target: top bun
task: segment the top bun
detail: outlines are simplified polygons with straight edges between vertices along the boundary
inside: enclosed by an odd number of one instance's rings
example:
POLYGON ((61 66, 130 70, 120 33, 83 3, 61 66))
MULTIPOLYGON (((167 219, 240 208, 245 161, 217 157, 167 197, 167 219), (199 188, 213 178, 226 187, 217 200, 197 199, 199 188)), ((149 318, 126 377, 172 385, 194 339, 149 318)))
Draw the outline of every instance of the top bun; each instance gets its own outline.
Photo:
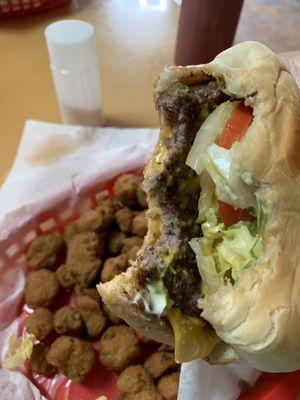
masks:
POLYGON ((241 357, 260 370, 272 372, 289 371, 300 369, 300 185, 300 92, 291 76, 281 64, 277 56, 269 49, 260 43, 246 42, 233 47, 217 56, 215 60, 205 67, 218 79, 224 82, 224 92, 237 98, 244 98, 246 104, 253 108, 254 120, 244 138, 232 147, 234 167, 242 173, 247 172, 255 184, 257 196, 266 208, 267 220, 263 236, 264 244, 264 254, 248 269, 243 272, 235 285, 223 287, 211 296, 207 296, 201 304, 204 308, 202 316, 212 324, 218 336, 233 347, 241 357))

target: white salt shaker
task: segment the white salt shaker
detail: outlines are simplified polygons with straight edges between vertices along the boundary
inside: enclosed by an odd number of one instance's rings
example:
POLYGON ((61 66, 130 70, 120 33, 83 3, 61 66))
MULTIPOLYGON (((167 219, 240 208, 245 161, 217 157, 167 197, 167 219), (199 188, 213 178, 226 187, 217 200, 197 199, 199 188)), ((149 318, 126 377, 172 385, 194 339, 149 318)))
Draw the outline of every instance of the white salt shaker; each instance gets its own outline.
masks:
POLYGON ((57 97, 63 122, 67 124, 71 124, 93 126, 101 126, 104 122, 102 107, 101 89, 99 71, 99 65, 94 38, 94 29, 92 25, 86 22, 78 20, 63 20, 51 24, 46 28, 45 33, 50 60, 50 64, 57 97))

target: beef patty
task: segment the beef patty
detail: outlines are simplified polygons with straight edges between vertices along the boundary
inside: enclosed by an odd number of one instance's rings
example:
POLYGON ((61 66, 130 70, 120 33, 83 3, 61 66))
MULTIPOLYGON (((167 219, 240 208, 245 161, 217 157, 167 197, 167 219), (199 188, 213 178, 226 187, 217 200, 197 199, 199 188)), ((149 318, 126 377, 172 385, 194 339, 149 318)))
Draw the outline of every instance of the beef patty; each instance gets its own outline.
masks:
POLYGON ((199 316, 197 301, 201 293, 201 278, 197 266, 195 256, 188 243, 190 239, 201 236, 201 227, 196 222, 198 214, 198 202, 200 191, 199 178, 194 171, 185 164, 186 159, 199 128, 209 113, 228 98, 220 91, 215 80, 212 80, 191 86, 177 81, 161 94, 157 101, 157 107, 164 124, 169 124, 172 130, 172 135, 160 139, 167 150, 168 157, 164 161, 162 171, 145 179, 144 186, 148 196, 155 199, 162 221, 161 234, 154 244, 147 244, 138 259, 140 279, 142 284, 162 278, 175 307, 179 307, 183 313, 193 316, 199 316))

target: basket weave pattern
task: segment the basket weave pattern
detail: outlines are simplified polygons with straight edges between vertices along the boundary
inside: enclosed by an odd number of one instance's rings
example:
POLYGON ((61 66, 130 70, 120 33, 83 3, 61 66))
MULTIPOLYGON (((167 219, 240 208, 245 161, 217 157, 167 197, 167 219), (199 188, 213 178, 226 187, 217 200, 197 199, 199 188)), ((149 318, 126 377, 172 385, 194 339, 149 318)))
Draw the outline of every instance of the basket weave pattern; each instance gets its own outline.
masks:
POLYGON ((5 17, 30 14, 32 13, 39 12, 47 11, 51 9, 55 8, 67 3, 70 0, 0 0, 0 18, 5 17))
POLYGON ((37 235, 57 231, 63 232, 65 226, 77 219, 84 212, 97 206, 97 202, 104 190, 113 195, 113 186, 115 179, 92 187, 79 194, 75 204, 70 208, 70 200, 67 198, 54 205, 52 209, 43 212, 33 218, 4 240, 0 240, 0 268, 13 267, 17 265, 26 265, 26 251, 29 244, 37 235))

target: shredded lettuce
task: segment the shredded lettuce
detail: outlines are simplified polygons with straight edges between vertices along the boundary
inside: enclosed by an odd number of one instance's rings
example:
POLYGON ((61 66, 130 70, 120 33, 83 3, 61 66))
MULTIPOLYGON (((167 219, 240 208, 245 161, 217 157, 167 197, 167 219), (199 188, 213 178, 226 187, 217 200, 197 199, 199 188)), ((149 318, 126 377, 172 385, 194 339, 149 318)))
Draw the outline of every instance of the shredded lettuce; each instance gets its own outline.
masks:
POLYGON ((257 201, 256 209, 257 220, 252 222, 248 221, 241 221, 226 229, 221 220, 216 203, 216 197, 212 186, 209 177, 205 176, 206 172, 204 171, 201 181, 202 190, 199 202, 199 215, 198 219, 202 228, 203 237, 199 238, 195 238, 190 241, 190 245, 196 256, 198 268, 202 279, 202 290, 205 295, 213 293, 229 281, 233 283, 237 280, 242 270, 249 267, 262 253, 262 237, 266 220, 266 212, 261 202, 257 201))
POLYGON ((204 239, 193 239, 190 241, 190 245, 196 255, 197 263, 198 267, 202 280, 202 292, 205 294, 211 294, 218 290, 220 285, 219 278, 216 268, 214 257, 212 255, 212 242, 204 239), (205 253, 211 253, 206 255, 205 253))
POLYGON ((187 362, 196 359, 207 357, 211 352, 216 344, 220 340, 216 335, 213 330, 203 319, 184 315, 179 309, 172 308, 168 310, 167 315, 173 329, 175 337, 175 359, 177 363, 187 362))
POLYGON ((6 369, 14 369, 22 366, 25 360, 30 358, 32 351, 34 343, 36 339, 34 335, 30 334, 27 338, 23 338, 12 335, 9 340, 8 356, 3 362, 3 367, 6 369))
POLYGON ((224 129, 226 123, 230 117, 233 112, 240 102, 236 101, 233 102, 227 101, 218 106, 205 120, 198 131, 192 147, 188 155, 186 162, 187 165, 194 169, 199 176, 204 167, 203 161, 201 156, 206 152, 207 148, 219 138, 224 129))
POLYGON ((216 246, 216 248, 218 263, 223 274, 229 270, 233 281, 237 280, 241 270, 249 266, 253 260, 253 257, 251 251, 256 242, 256 237, 251 234, 249 228, 249 223, 240 222, 223 231, 223 239, 221 243, 216 246))

